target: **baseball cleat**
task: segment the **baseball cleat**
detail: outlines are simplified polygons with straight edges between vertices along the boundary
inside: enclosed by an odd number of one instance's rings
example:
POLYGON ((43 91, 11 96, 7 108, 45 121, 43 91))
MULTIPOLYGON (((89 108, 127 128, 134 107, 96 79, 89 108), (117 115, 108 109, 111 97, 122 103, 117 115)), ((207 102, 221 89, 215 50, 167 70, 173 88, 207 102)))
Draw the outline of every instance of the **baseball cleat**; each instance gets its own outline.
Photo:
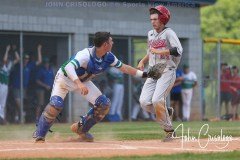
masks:
POLYGON ((174 130, 170 131, 165 131, 166 135, 164 139, 163 138, 162 142, 170 142, 170 141, 174 140, 175 136, 176 138, 176 132, 175 134, 174 130))
POLYGON ((34 131, 32 135, 32 138, 35 138, 33 139, 37 138, 37 131, 34 131))
POLYGON ((79 136, 78 140, 81 142, 93 142, 94 141, 94 137, 89 133, 87 132, 85 133, 79 134, 79 136))
POLYGON ((36 143, 44 143, 45 142, 45 138, 43 137, 36 137, 35 142, 36 143))
POLYGON ((82 124, 79 122, 77 122, 71 125, 71 127, 72 132, 73 132, 79 135, 79 136, 78 140, 82 142, 93 142, 94 140, 94 138, 90 133, 86 132, 82 132, 82 124))

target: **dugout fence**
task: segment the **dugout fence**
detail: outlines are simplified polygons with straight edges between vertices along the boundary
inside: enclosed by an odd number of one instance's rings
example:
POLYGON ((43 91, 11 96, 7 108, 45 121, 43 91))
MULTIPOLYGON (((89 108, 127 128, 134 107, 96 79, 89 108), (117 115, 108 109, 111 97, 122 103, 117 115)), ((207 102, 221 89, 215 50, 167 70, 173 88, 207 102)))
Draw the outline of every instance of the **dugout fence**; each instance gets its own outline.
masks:
POLYGON ((231 118, 232 110, 232 106, 233 98, 239 98, 235 96, 240 93, 235 94, 233 87, 236 87, 236 85, 240 85, 240 82, 233 79, 233 68, 235 65, 238 69, 240 66, 240 61, 239 57, 240 49, 240 40, 230 39, 205 38, 203 41, 202 58, 203 59, 202 63, 202 82, 201 86, 202 90, 202 117, 207 117, 211 120, 218 120, 222 119, 227 120, 231 118))

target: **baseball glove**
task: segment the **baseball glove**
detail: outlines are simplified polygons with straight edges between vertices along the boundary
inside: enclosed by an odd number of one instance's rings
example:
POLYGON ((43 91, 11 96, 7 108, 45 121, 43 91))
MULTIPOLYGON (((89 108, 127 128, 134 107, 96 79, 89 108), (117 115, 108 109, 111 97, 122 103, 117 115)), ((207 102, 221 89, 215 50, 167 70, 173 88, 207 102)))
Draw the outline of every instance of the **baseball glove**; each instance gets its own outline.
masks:
POLYGON ((163 72, 166 67, 166 63, 160 63, 156 64, 150 68, 149 69, 147 73, 149 79, 150 78, 151 78, 155 80, 159 79, 162 75, 163 72))

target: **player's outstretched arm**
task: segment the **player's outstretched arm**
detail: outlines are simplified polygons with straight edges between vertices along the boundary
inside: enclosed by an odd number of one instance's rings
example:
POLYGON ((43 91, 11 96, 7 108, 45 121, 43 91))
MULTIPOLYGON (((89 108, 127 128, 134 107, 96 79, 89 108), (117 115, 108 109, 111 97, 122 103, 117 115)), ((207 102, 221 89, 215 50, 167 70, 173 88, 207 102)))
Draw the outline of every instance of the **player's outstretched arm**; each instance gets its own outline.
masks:
POLYGON ((143 71, 144 69, 145 62, 146 64, 149 60, 149 54, 146 54, 143 59, 139 62, 137 68, 143 71))
POLYGON ((147 77, 147 73, 140 70, 134 68, 128 65, 124 64, 118 69, 122 72, 133 76, 140 77, 144 78, 147 77))

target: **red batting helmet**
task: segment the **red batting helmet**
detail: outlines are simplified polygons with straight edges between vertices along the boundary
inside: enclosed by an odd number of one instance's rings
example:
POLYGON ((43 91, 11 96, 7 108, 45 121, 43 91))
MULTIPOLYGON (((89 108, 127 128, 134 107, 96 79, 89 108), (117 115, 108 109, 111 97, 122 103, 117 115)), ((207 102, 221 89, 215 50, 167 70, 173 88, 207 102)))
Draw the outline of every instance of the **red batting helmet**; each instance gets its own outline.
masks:
POLYGON ((160 14, 159 15, 159 19, 165 26, 167 24, 170 18, 170 11, 165 7, 161 5, 158 6, 154 7, 156 8, 150 8, 149 11, 154 10, 158 11, 160 14))

